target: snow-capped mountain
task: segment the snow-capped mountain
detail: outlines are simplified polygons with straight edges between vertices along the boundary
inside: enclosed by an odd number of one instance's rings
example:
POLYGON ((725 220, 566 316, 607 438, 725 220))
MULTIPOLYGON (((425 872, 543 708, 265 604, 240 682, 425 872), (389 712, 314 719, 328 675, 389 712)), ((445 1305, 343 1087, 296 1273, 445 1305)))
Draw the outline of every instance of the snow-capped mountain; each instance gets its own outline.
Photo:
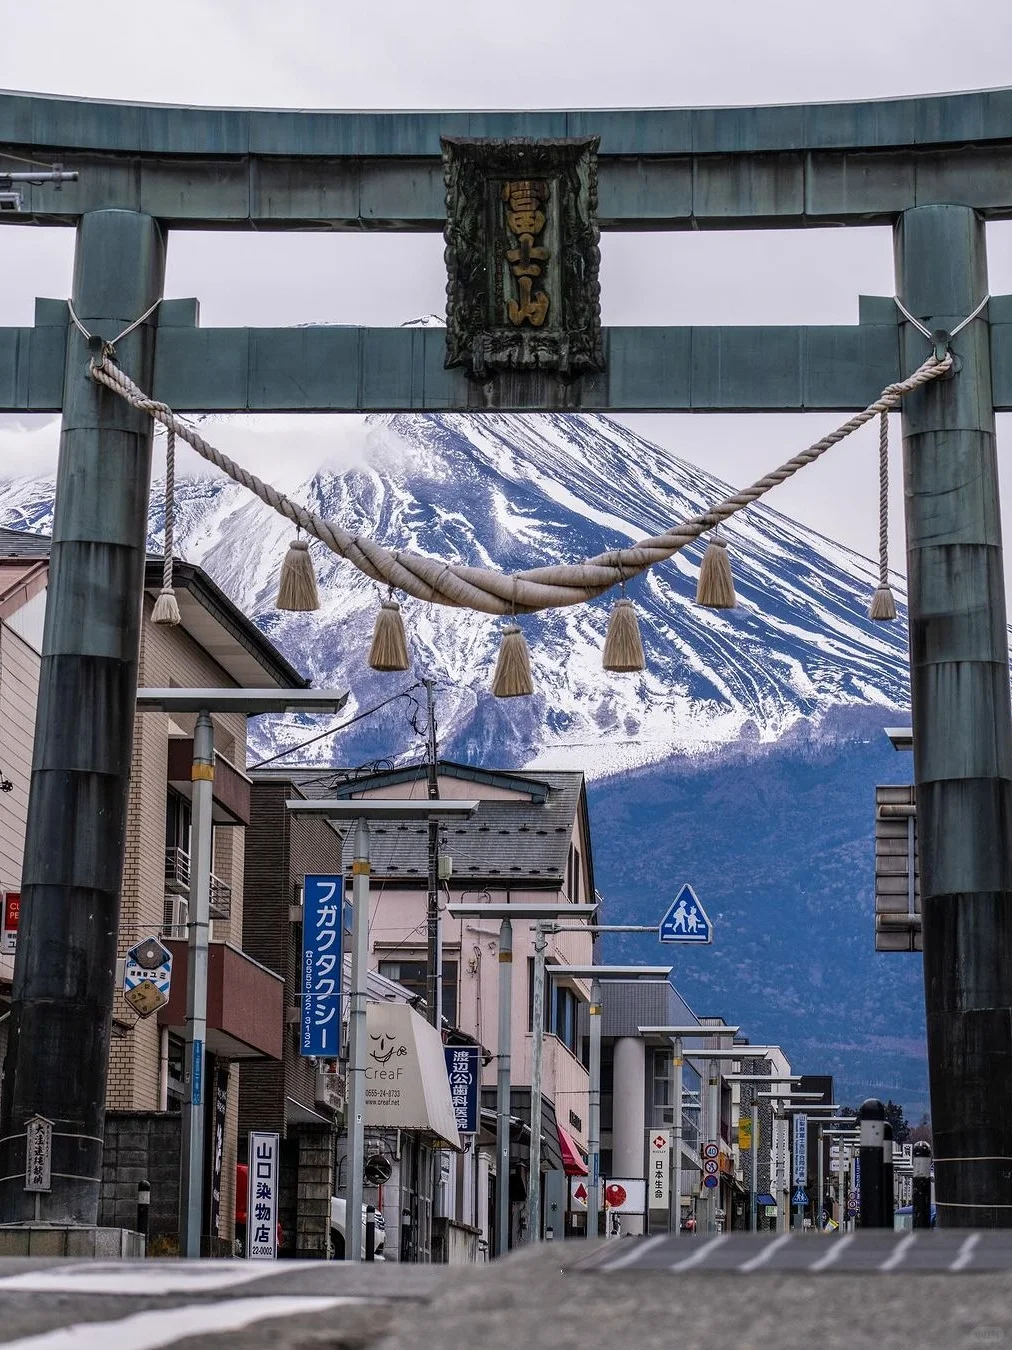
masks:
MULTIPOLYGON (((721 1012, 755 1037, 784 1044, 797 1067, 836 1074, 840 1102, 891 1096, 913 1113, 926 1105, 922 999, 918 958, 876 956, 873 949, 873 784, 909 780, 909 758, 894 755, 880 730, 907 701, 906 624, 872 624, 865 616, 877 573, 868 561, 759 504, 725 527, 740 602, 734 611, 703 610, 693 603, 702 542, 628 585, 639 611, 648 667, 643 674, 612 675, 600 668, 610 598, 546 615, 524 617, 538 692, 534 698, 499 701, 487 693, 501 625, 492 618, 406 600, 402 603, 418 672, 437 677, 441 750, 449 756, 493 766, 574 766, 589 774, 596 876, 610 922, 655 923, 682 881, 693 881, 717 929, 712 948, 678 952, 678 986, 699 1013, 721 1012)), ((727 485, 602 416, 426 415, 369 417, 351 454, 345 436, 333 462, 302 482, 286 479, 284 465, 266 476, 325 516, 390 546, 510 570, 585 557, 659 531, 728 495, 727 485)), ((176 539, 181 556, 202 566, 317 685, 348 685, 353 695, 346 716, 372 708, 412 683, 412 675, 377 675, 365 663, 381 589, 314 543, 323 611, 291 615, 273 610, 278 571, 292 531, 288 523, 224 477, 204 475, 178 483, 176 539)), ((417 753, 409 706, 402 699, 299 752, 297 761, 347 765, 417 753)), ((50 530, 54 483, 38 479, 0 483, 0 525, 50 530)), ((253 731, 252 751, 266 755, 300 744, 320 731, 320 719, 292 719, 253 731)), ((616 939, 605 956, 658 962, 660 950, 650 935, 616 939)), ((162 541, 161 484, 152 492, 151 547, 162 541)))
MULTIPOLYGON (((869 623, 865 615, 876 575, 870 562, 795 523, 759 504, 725 526, 740 605, 733 611, 708 611, 693 603, 702 542, 628 585, 640 614, 648 670, 639 675, 614 676, 600 666, 611 595, 585 606, 522 619, 531 652, 537 695, 504 707, 486 695, 501 628, 496 619, 405 599, 404 613, 417 669, 446 683, 439 714, 446 748, 473 757, 489 749, 519 765, 575 766, 601 777, 686 753, 696 755, 738 745, 775 743, 805 718, 816 725, 838 707, 905 704, 907 675, 904 626, 869 623)), ((602 416, 428 415, 369 417, 363 426, 360 463, 320 470, 304 483, 274 481, 320 514, 386 544, 441 558, 514 570, 561 560, 573 561, 657 532, 728 495, 729 486, 602 416)), ((365 660, 381 588, 318 544, 313 544, 323 611, 308 616, 274 611, 277 571, 292 532, 290 524, 226 478, 201 476, 178 482, 176 538, 180 555, 203 566, 317 684, 347 684, 357 711, 374 705, 408 681, 370 671, 365 660)), ((0 523, 47 530, 54 485, 39 480, 7 483, 0 494, 0 523)), ((274 750, 304 736, 303 726, 268 727, 257 748, 274 750)), ((352 748, 323 741, 312 751, 320 761, 346 760, 352 748)), ((157 486, 152 495, 151 544, 162 542, 161 496, 157 486)))

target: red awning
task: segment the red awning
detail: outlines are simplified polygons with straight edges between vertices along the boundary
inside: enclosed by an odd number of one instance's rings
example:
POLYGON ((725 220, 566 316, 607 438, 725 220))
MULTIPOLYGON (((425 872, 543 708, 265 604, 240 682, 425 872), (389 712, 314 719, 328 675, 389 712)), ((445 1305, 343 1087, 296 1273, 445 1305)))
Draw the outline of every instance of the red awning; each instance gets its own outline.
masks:
POLYGON ((584 1162, 576 1144, 568 1134, 561 1126, 557 1126, 560 1149, 563 1161, 565 1174, 571 1177, 588 1175, 588 1167, 584 1162))

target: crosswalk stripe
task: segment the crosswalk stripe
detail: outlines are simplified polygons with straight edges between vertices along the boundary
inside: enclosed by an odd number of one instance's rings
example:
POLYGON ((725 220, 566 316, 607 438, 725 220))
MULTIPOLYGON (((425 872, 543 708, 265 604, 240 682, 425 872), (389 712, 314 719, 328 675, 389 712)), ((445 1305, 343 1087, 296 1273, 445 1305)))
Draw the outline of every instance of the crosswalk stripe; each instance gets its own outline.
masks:
POLYGON ((949 1266, 949 1271, 960 1271, 970 1264, 974 1249, 980 1241, 980 1233, 975 1233, 966 1238, 961 1245, 955 1258, 949 1266))
POLYGON ((78 1323, 11 1341, 0 1342, 1 1350, 93 1350, 97 1346, 109 1345, 118 1350, 158 1350, 188 1337, 203 1337, 241 1330, 259 1321, 327 1311, 339 1306, 363 1302, 359 1299, 339 1297, 268 1297, 238 1299, 215 1303, 200 1303, 142 1312, 115 1321, 78 1323))
POLYGON ((674 1263, 670 1268, 673 1272, 681 1272, 692 1268, 702 1263, 710 1252, 727 1241, 727 1236, 723 1235, 712 1238, 702 1244, 693 1255, 674 1263))
MULTIPOLYGON (((278 1263, 243 1260, 214 1262, 154 1262, 133 1266, 111 1263, 76 1264, 26 1272, 0 1278, 0 1292, 60 1292, 84 1294, 143 1295, 208 1292, 242 1285, 280 1274, 278 1263)), ((300 1263, 300 1270, 304 1271, 310 1263, 300 1263)))
POLYGON ((777 1250, 791 1240, 791 1233, 786 1233, 769 1242, 759 1253, 743 1263, 738 1267, 739 1271, 746 1273, 759 1268, 768 1263, 777 1250))
POLYGON ((601 1268, 608 1271, 614 1271, 634 1264, 648 1251, 667 1240, 667 1234, 662 1234, 641 1242, 628 1242, 626 1251, 611 1260, 606 1261, 601 1268))
POLYGON ((811 1264, 808 1268, 811 1272, 819 1272, 828 1268, 836 1262, 843 1252, 854 1240, 854 1234, 849 1234, 831 1240, 832 1244, 831 1249, 823 1256, 811 1264))
POLYGON ((908 1250, 917 1241, 917 1234, 911 1233, 903 1238, 896 1246, 890 1255, 881 1264, 879 1268, 882 1271, 890 1271, 900 1265, 905 1258, 908 1250))

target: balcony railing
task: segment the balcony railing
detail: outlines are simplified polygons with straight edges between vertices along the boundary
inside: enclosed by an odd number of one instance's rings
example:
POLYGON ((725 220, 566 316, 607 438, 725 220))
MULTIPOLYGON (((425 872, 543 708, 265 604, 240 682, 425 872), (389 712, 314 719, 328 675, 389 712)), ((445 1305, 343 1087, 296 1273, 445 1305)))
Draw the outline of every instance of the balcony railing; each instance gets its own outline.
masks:
MULTIPOLYGON (((186 851, 177 847, 166 849, 165 862, 165 889, 168 894, 188 896, 190 889, 190 857, 186 851)), ((210 918, 224 920, 230 918, 232 893, 230 886, 212 873, 210 879, 210 918)))

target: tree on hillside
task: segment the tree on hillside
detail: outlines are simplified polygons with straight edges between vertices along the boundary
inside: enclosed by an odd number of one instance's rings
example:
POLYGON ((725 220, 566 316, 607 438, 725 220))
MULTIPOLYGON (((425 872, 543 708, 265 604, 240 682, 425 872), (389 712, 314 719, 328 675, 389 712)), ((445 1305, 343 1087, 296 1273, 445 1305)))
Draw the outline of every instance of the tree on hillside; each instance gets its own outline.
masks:
POLYGON ((918 1124, 910 1129, 909 1138, 910 1142, 915 1143, 923 1141, 931 1145, 933 1141, 930 1117, 925 1113, 918 1124))
POLYGON ((886 1120, 892 1127, 894 1144, 902 1144, 907 1142, 910 1137, 910 1126, 904 1114, 903 1107, 890 1099, 885 1105, 885 1114, 886 1120))

